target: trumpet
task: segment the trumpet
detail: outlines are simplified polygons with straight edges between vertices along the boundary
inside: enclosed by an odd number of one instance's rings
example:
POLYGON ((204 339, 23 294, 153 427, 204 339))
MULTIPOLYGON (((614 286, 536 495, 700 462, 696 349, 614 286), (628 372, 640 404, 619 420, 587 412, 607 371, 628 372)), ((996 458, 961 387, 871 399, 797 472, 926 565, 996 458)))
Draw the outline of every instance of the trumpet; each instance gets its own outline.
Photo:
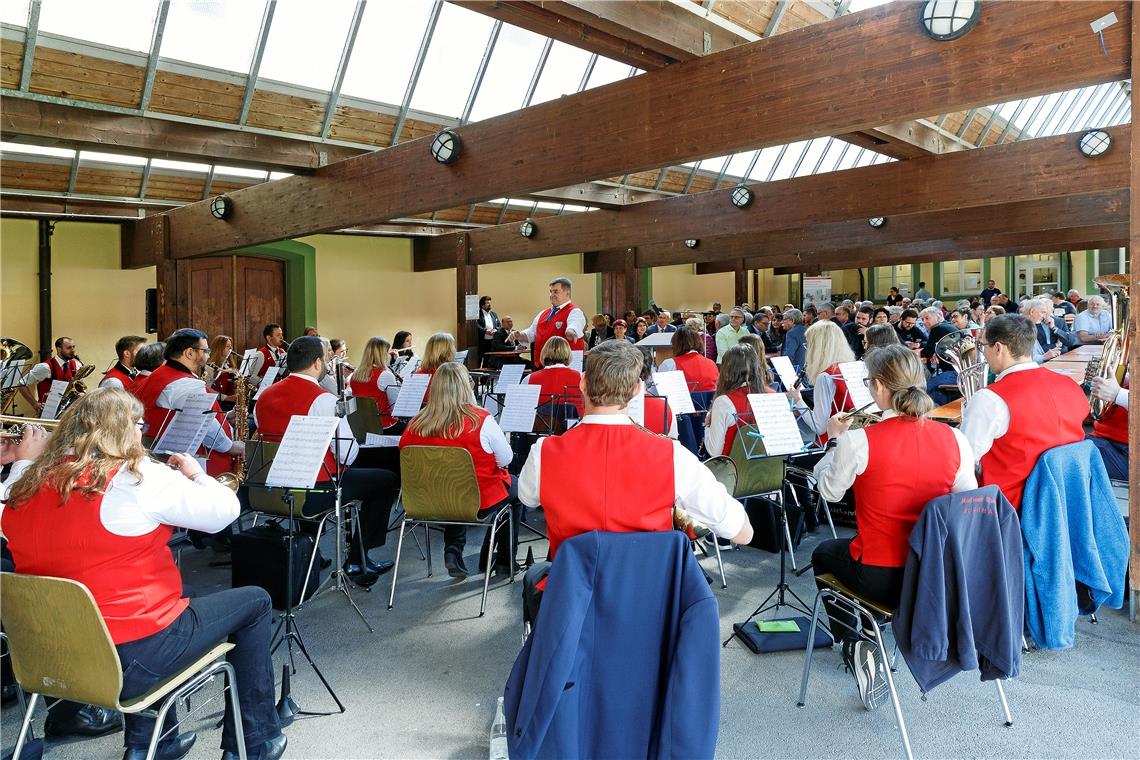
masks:
POLYGON ((21 442, 25 431, 29 427, 38 426, 50 432, 54 431, 60 424, 60 419, 44 419, 5 415, 0 415, 0 439, 5 439, 17 444, 21 442))
POLYGON ((864 411, 874 405, 874 400, 859 408, 842 415, 841 420, 845 422, 851 420, 851 425, 850 429, 863 429, 883 420, 876 413, 864 411))
MULTIPOLYGON (((240 479, 238 475, 233 472, 225 472, 213 478, 218 482, 236 493, 240 485, 240 479)), ((148 449, 147 456, 149 460, 167 467, 171 467, 169 459, 164 459, 148 449)))

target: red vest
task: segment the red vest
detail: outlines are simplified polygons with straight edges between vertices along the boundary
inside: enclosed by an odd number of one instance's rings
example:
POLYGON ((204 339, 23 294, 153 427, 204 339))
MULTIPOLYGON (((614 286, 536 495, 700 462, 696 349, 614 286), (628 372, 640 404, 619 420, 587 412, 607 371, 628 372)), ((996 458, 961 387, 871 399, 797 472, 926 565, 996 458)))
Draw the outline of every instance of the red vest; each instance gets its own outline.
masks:
POLYGON ((229 372, 223 372, 219 370, 214 381, 210 387, 211 392, 219 393, 225 396, 231 396, 235 395, 235 385, 234 374, 229 372))
POLYGON ((855 480, 857 534, 850 544, 851 556, 865 564, 883 567, 904 568, 908 554, 908 537, 923 508, 930 500, 950 493, 961 462, 960 452, 952 429, 943 423, 901 416, 888 419, 865 429, 868 443, 868 467, 855 480), (921 461, 915 459, 915 453, 920 453, 921 461))
MULTIPOLYGON (((124 389, 133 393, 133 388, 135 380, 132 376, 121 363, 117 363, 104 374, 104 381, 110 379, 115 379, 119 381, 124 389)), ((102 387, 102 381, 99 386, 102 387)))
MULTIPOLYGON (((731 391, 725 395, 732 403, 735 411, 739 416, 741 423, 746 424, 754 424, 755 420, 747 397, 752 392, 748 386, 742 386, 731 391)), ((725 440, 721 455, 730 456, 735 439, 737 429, 735 421, 730 420, 726 430, 725 440)), ((772 393, 776 392, 768 387, 764 387, 761 392, 772 393)))
POLYGON ((562 435, 545 438, 541 449, 539 495, 547 523, 551 560, 563 540, 593 530, 620 532, 662 531, 672 529, 672 517, 676 491, 674 482, 672 441, 646 432, 633 425, 579 424, 562 435), (635 477, 628 470, 629 451, 637 451, 640 461, 656 463, 651 467, 641 468, 635 477), (583 475, 581 463, 588 459, 592 464, 588 475, 583 475))
POLYGON ((982 485, 996 484, 1015 508, 1019 509, 1025 482, 1041 454, 1049 448, 1079 441, 1084 438, 1083 423, 1089 412, 1088 401, 1079 385, 1069 378, 1042 367, 1010 373, 987 387, 1008 405, 1010 419, 1008 432, 994 441, 991 448, 981 459, 982 485))
POLYGON ((53 356, 46 362, 49 367, 50 373, 49 378, 37 384, 38 401, 41 404, 45 403, 53 381, 58 380, 69 381, 73 379, 80 366, 78 360, 74 359, 67 360, 62 367, 53 356))
POLYGON ((258 350, 264 359, 258 373, 259 378, 263 377, 270 366, 277 366, 280 354, 275 353, 268 345, 262 345, 258 350))
MULTIPOLYGON (((1128 409, 1115 404, 1102 416, 1100 421, 1093 421, 1093 435, 1127 445, 1128 441, 1128 409)), ((1130 384, 1126 383, 1121 387, 1128 388, 1130 384)))
MULTIPOLYGON (((843 378, 837 364, 833 364, 824 371, 833 378, 835 390, 831 406, 831 416, 844 412, 852 411, 855 407, 849 395, 846 382, 843 378)), ((818 439, 821 445, 825 445, 829 439, 828 433, 824 432, 819 435, 818 439)))
POLYGON ((533 372, 526 381, 533 385, 539 385, 541 389, 539 400, 540 405, 553 402, 574 404, 580 414, 583 414, 583 400, 579 389, 581 377, 581 373, 568 367, 558 366, 554 366, 533 372))
POLYGON ((399 443, 400 447, 417 445, 428 446, 454 446, 464 448, 471 454, 480 490, 480 508, 485 509, 507 499, 510 479, 507 469, 498 466, 492 453, 485 451, 480 441, 480 431, 484 422, 490 415, 485 409, 469 404, 466 409, 475 413, 478 419, 474 426, 465 421, 463 432, 455 438, 448 438, 441 436, 426 436, 413 432, 410 426, 402 435, 399 443))
POLYGON ((113 534, 104 527, 100 518, 103 495, 86 496, 76 489, 62 507, 59 492, 45 485, 30 500, 14 509, 9 507, 2 513, 2 527, 19 572, 70 579, 83 583, 93 595, 115 644, 135 641, 163 630, 185 610, 189 601, 182 597, 182 579, 167 544, 172 534, 171 526, 162 525, 142 536, 129 537, 113 534))
MULTIPOLYGON (((259 434, 268 441, 276 443, 281 442, 292 416, 308 416, 313 403, 319 397, 327 392, 315 382, 301 376, 289 375, 262 392, 255 404, 255 412, 259 434)), ((336 462, 331 449, 325 453, 324 464, 317 477, 317 483, 328 482, 337 471, 336 462)))
POLYGON ((674 357, 674 362, 678 370, 682 371, 689 387, 690 392, 698 392, 715 391, 719 374, 716 363, 706 358, 696 351, 693 351, 674 357))
MULTIPOLYGON (((541 312, 537 320, 535 340, 532 353, 535 366, 541 366, 541 352, 546 342, 552 337, 557 336, 565 338, 565 334, 568 323, 568 317, 576 307, 572 302, 567 302, 560 307, 552 319, 548 319, 553 307, 549 307, 541 312)), ((568 341, 572 350, 585 350, 585 342, 580 336, 577 340, 568 341)))
POLYGON ((385 371, 383 367, 374 367, 367 382, 360 382, 354 378, 350 380, 350 389, 354 397, 367 397, 375 399, 380 413, 382 426, 387 427, 396 423, 397 419, 391 416, 391 405, 386 392, 380 389, 378 385, 380 375, 385 371))
MULTIPOLYGON (((157 406, 157 400, 165 388, 174 381, 194 376, 185 368, 172 366, 168 363, 161 366, 134 387, 133 392, 144 406, 144 422, 147 427, 147 435, 157 440, 174 414, 171 410, 157 406)), ((233 469, 233 457, 226 453, 215 452, 202 447, 199 451, 199 456, 207 456, 206 465, 207 475, 216 476, 233 469)), ((233 433, 216 399, 212 406, 217 418, 226 434, 232 438, 233 433)))
POLYGON ((671 416, 665 397, 646 395, 644 401, 644 426, 652 432, 661 435, 668 435, 671 427, 671 416))

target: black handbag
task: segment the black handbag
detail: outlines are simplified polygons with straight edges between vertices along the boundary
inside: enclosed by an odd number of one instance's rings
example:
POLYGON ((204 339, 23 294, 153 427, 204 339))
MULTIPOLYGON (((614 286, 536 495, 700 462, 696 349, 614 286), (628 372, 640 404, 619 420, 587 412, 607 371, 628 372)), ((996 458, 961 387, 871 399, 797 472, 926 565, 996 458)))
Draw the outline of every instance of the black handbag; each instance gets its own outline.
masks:
MULTIPOLYGON (((292 541, 292 557, 290 562, 288 533, 277 521, 271 521, 232 535, 232 587, 259 586, 270 594, 274 609, 285 610, 289 577, 286 568, 290 569, 292 576, 293 607, 300 603, 305 574, 314 546, 314 537, 299 531, 295 532, 292 541)), ((320 585, 320 561, 315 561, 310 572, 306 598, 311 597, 320 585)))

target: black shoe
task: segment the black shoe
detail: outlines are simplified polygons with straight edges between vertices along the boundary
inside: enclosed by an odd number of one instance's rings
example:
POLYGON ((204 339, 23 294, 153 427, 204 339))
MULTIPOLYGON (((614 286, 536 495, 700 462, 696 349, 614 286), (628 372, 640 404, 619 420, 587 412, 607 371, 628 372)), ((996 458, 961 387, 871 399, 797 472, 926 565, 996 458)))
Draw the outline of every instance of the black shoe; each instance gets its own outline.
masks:
POLYGON ((394 562, 391 560, 384 560, 379 562, 375 562, 370 559, 366 560, 366 567, 368 572, 377 575, 382 575, 392 570, 394 566, 394 562))
MULTIPOLYGON (((256 748, 247 748, 247 756, 248 760, 277 760, 282 757, 287 745, 287 738, 283 733, 276 737, 265 742, 256 748)), ((239 756, 237 752, 225 751, 222 755, 222 760, 238 760, 239 756)))
POLYGON ((357 564, 351 563, 346 563, 343 568, 344 572, 354 584, 364 588, 369 588, 378 581, 378 575, 369 571, 357 564))
POLYGON ((55 711, 49 710, 44 729, 46 737, 57 738, 72 736, 93 737, 106 735, 122 729, 123 723, 121 714, 109 709, 88 704, 83 706, 76 712, 63 718, 55 719, 55 711))
MULTIPOLYGON (((196 740, 196 734, 192 731, 188 731, 168 741, 160 742, 155 755, 155 760, 180 760, 188 754, 196 740)), ((123 756, 123 760, 145 760, 147 753, 147 747, 140 748, 127 748, 123 756)))
POLYGON ((318 553, 318 564, 320 569, 326 569, 332 565, 332 559, 324 557, 322 553, 318 553))
POLYGON ((0 695, 0 703, 6 706, 17 699, 19 692, 19 686, 15 683, 11 683, 3 686, 0 695))
POLYGON ((445 566, 450 576, 454 578, 466 578, 469 574, 461 554, 453 551, 446 551, 444 557, 445 566))

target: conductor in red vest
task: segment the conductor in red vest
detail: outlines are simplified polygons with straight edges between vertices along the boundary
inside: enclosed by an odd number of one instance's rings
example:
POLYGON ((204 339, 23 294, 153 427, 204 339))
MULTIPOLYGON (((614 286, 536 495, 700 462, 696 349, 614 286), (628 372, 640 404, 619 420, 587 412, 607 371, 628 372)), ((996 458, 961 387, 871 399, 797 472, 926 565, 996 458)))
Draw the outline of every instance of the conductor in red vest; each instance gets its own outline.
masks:
POLYGON ((975 459, 981 464, 981 485, 996 484, 1015 508, 1020 509, 1025 483, 1039 456, 1047 449, 1084 440, 1083 423, 1089 412, 1089 403, 1079 385, 1068 377, 1036 364, 1032 357, 1036 335, 1035 324, 1028 318, 1018 314, 1007 314, 988 321, 985 327, 983 352, 991 370, 996 373, 996 381, 974 394, 964 406, 961 430, 969 440, 975 459))
MULTIPOLYGON (((398 490, 398 476, 391 471, 377 468, 350 467, 360 451, 346 417, 340 417, 335 437, 317 479, 317 488, 326 488, 326 492, 308 493, 302 512, 320 513, 332 506, 333 497, 331 486, 338 470, 342 471, 340 482, 343 504, 360 499, 362 506, 356 535, 350 545, 345 572, 357 585, 372 586, 381 574, 393 568, 391 560, 376 562, 368 558, 368 551, 385 544, 390 510, 398 490)), ((259 434, 269 442, 280 442, 293 416, 337 416, 337 397, 320 386, 318 381, 326 375, 327 354, 322 339, 305 335, 294 340, 287 351, 285 362, 290 374, 261 393, 254 410, 259 434)))
POLYGON ((568 278, 560 277, 549 282, 549 298, 552 305, 538 314, 527 330, 511 333, 511 339, 530 343, 536 365, 541 366, 542 350, 547 340, 554 336, 559 336, 568 341, 572 350, 585 350, 584 337, 587 319, 581 309, 571 302, 571 282, 568 278))

